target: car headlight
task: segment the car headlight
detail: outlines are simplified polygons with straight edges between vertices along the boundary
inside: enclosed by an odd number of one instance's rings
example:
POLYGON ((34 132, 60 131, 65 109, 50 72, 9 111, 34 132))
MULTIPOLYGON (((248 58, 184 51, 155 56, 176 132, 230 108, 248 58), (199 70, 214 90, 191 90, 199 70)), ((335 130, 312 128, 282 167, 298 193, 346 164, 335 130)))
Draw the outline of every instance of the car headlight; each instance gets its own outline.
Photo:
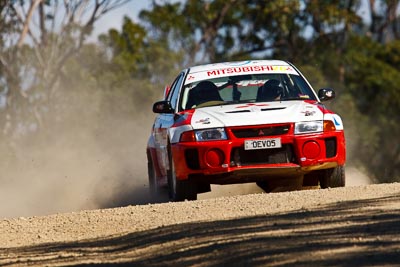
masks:
POLYGON ((295 128, 294 133, 297 134, 313 133, 318 132, 322 132, 323 130, 323 121, 309 121, 307 122, 299 122, 295 123, 295 128))
POLYGON ((214 129, 196 130, 195 133, 196 141, 206 141, 223 140, 227 140, 227 136, 225 131, 224 128, 212 128, 214 129))

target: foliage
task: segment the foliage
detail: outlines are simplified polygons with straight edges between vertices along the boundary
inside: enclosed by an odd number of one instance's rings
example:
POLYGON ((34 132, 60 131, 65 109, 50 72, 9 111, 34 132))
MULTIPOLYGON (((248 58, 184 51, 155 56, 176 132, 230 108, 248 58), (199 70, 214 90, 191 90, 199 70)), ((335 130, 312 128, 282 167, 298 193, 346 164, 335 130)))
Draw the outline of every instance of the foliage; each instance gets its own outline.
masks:
POLYGON ((19 135, 17 128, 20 124, 22 129, 27 129, 32 125, 49 126, 47 122, 49 116, 45 115, 53 110, 54 102, 58 101, 53 98, 58 90, 60 77, 63 73, 66 62, 72 57, 77 54, 92 31, 94 23, 103 15, 126 2, 126 0, 114 0, 95 1, 83 0, 65 1, 61 3, 54 1, 34 0, 30 1, 2 1, 0 5, 1 22, 0 35, 0 74, 5 86, 7 115, 12 118, 9 122, 14 125, 8 132, 4 120, 2 127, 6 135, 13 136, 19 135))
POLYGON ((347 90, 351 95, 358 111, 362 114, 364 123, 360 123, 360 130, 358 134, 359 161, 367 162, 371 172, 375 174, 382 181, 389 181, 400 175, 400 147, 395 137, 400 133, 400 128, 398 125, 400 110, 400 92, 399 88, 400 82, 400 70, 397 56, 400 51, 399 41, 394 41, 386 45, 380 44, 364 37, 353 37, 349 43, 351 48, 346 54, 347 69, 346 74, 346 80, 347 90))

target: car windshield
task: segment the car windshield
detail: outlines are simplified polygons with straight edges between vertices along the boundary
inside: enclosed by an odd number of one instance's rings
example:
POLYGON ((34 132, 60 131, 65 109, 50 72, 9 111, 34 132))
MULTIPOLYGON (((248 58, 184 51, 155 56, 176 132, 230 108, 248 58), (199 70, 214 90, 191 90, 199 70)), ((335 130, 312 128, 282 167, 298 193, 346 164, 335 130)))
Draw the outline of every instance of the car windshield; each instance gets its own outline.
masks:
POLYGON ((235 103, 244 103, 295 100, 316 100, 315 95, 310 87, 302 77, 298 75, 290 74, 259 74, 222 77, 194 82, 186 84, 181 92, 180 110, 182 110, 217 105, 225 105, 235 103))

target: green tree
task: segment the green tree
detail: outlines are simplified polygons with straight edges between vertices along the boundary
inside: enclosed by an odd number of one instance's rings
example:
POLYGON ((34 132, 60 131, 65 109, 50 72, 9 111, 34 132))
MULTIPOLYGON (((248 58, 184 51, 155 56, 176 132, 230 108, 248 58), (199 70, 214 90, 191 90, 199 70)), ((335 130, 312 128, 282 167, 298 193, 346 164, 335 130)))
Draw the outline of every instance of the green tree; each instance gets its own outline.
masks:
POLYGON ((65 1, 61 3, 57 1, 33 0, 29 1, 1 1, 0 52, 0 74, 2 78, 3 87, 7 87, 6 94, 7 101, 4 114, 12 118, 5 124, 3 119, 2 132, 12 136, 18 134, 18 125, 23 125, 20 129, 28 129, 46 125, 47 114, 52 114, 53 99, 58 89, 60 75, 62 74, 66 61, 79 51, 92 31, 94 23, 103 15, 127 2, 127 0, 106 1, 91 1, 87 0, 65 1))
MULTIPOLYGON (((108 34, 100 36, 103 53, 111 52, 111 57, 107 66, 98 70, 104 75, 97 73, 92 74, 97 77, 106 77, 100 88, 104 90, 121 90, 124 92, 128 92, 132 102, 138 112, 144 110, 148 113, 148 108, 155 99, 161 96, 162 90, 174 77, 181 68, 182 52, 174 50, 168 50, 163 40, 154 40, 148 36, 144 27, 131 21, 128 17, 124 19, 121 31, 114 29, 109 30, 108 34)), ((97 69, 91 68, 95 73, 97 69)))
POLYGON ((366 163, 372 173, 381 181, 391 181, 398 180, 400 176, 400 145, 396 138, 400 133, 400 127, 398 124, 400 117, 400 69, 399 64, 400 42, 396 41, 383 45, 365 37, 353 37, 349 44, 350 49, 346 55, 347 68, 346 73, 346 85, 360 114, 360 119, 362 123, 357 123, 360 128, 357 147, 359 152, 355 156, 360 161, 366 163))

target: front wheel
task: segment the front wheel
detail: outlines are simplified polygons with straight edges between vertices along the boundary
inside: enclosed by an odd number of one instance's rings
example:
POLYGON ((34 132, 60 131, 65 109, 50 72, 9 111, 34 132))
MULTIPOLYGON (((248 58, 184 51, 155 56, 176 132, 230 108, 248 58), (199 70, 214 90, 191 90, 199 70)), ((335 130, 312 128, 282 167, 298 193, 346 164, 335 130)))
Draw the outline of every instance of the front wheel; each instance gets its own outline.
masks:
POLYGON ((331 169, 323 170, 319 180, 320 184, 320 187, 324 189, 325 188, 344 187, 345 185, 345 167, 343 166, 338 166, 336 167, 331 169))
POLYGON ((185 199, 192 200, 196 200, 197 198, 197 193, 196 184, 192 182, 189 180, 178 180, 176 176, 174 163, 172 158, 170 155, 169 159, 170 163, 170 168, 168 172, 168 180, 169 196, 172 201, 184 201, 185 199))
POLYGON ((268 193, 272 192, 271 186, 265 181, 257 181, 256 184, 259 187, 265 192, 268 193))

